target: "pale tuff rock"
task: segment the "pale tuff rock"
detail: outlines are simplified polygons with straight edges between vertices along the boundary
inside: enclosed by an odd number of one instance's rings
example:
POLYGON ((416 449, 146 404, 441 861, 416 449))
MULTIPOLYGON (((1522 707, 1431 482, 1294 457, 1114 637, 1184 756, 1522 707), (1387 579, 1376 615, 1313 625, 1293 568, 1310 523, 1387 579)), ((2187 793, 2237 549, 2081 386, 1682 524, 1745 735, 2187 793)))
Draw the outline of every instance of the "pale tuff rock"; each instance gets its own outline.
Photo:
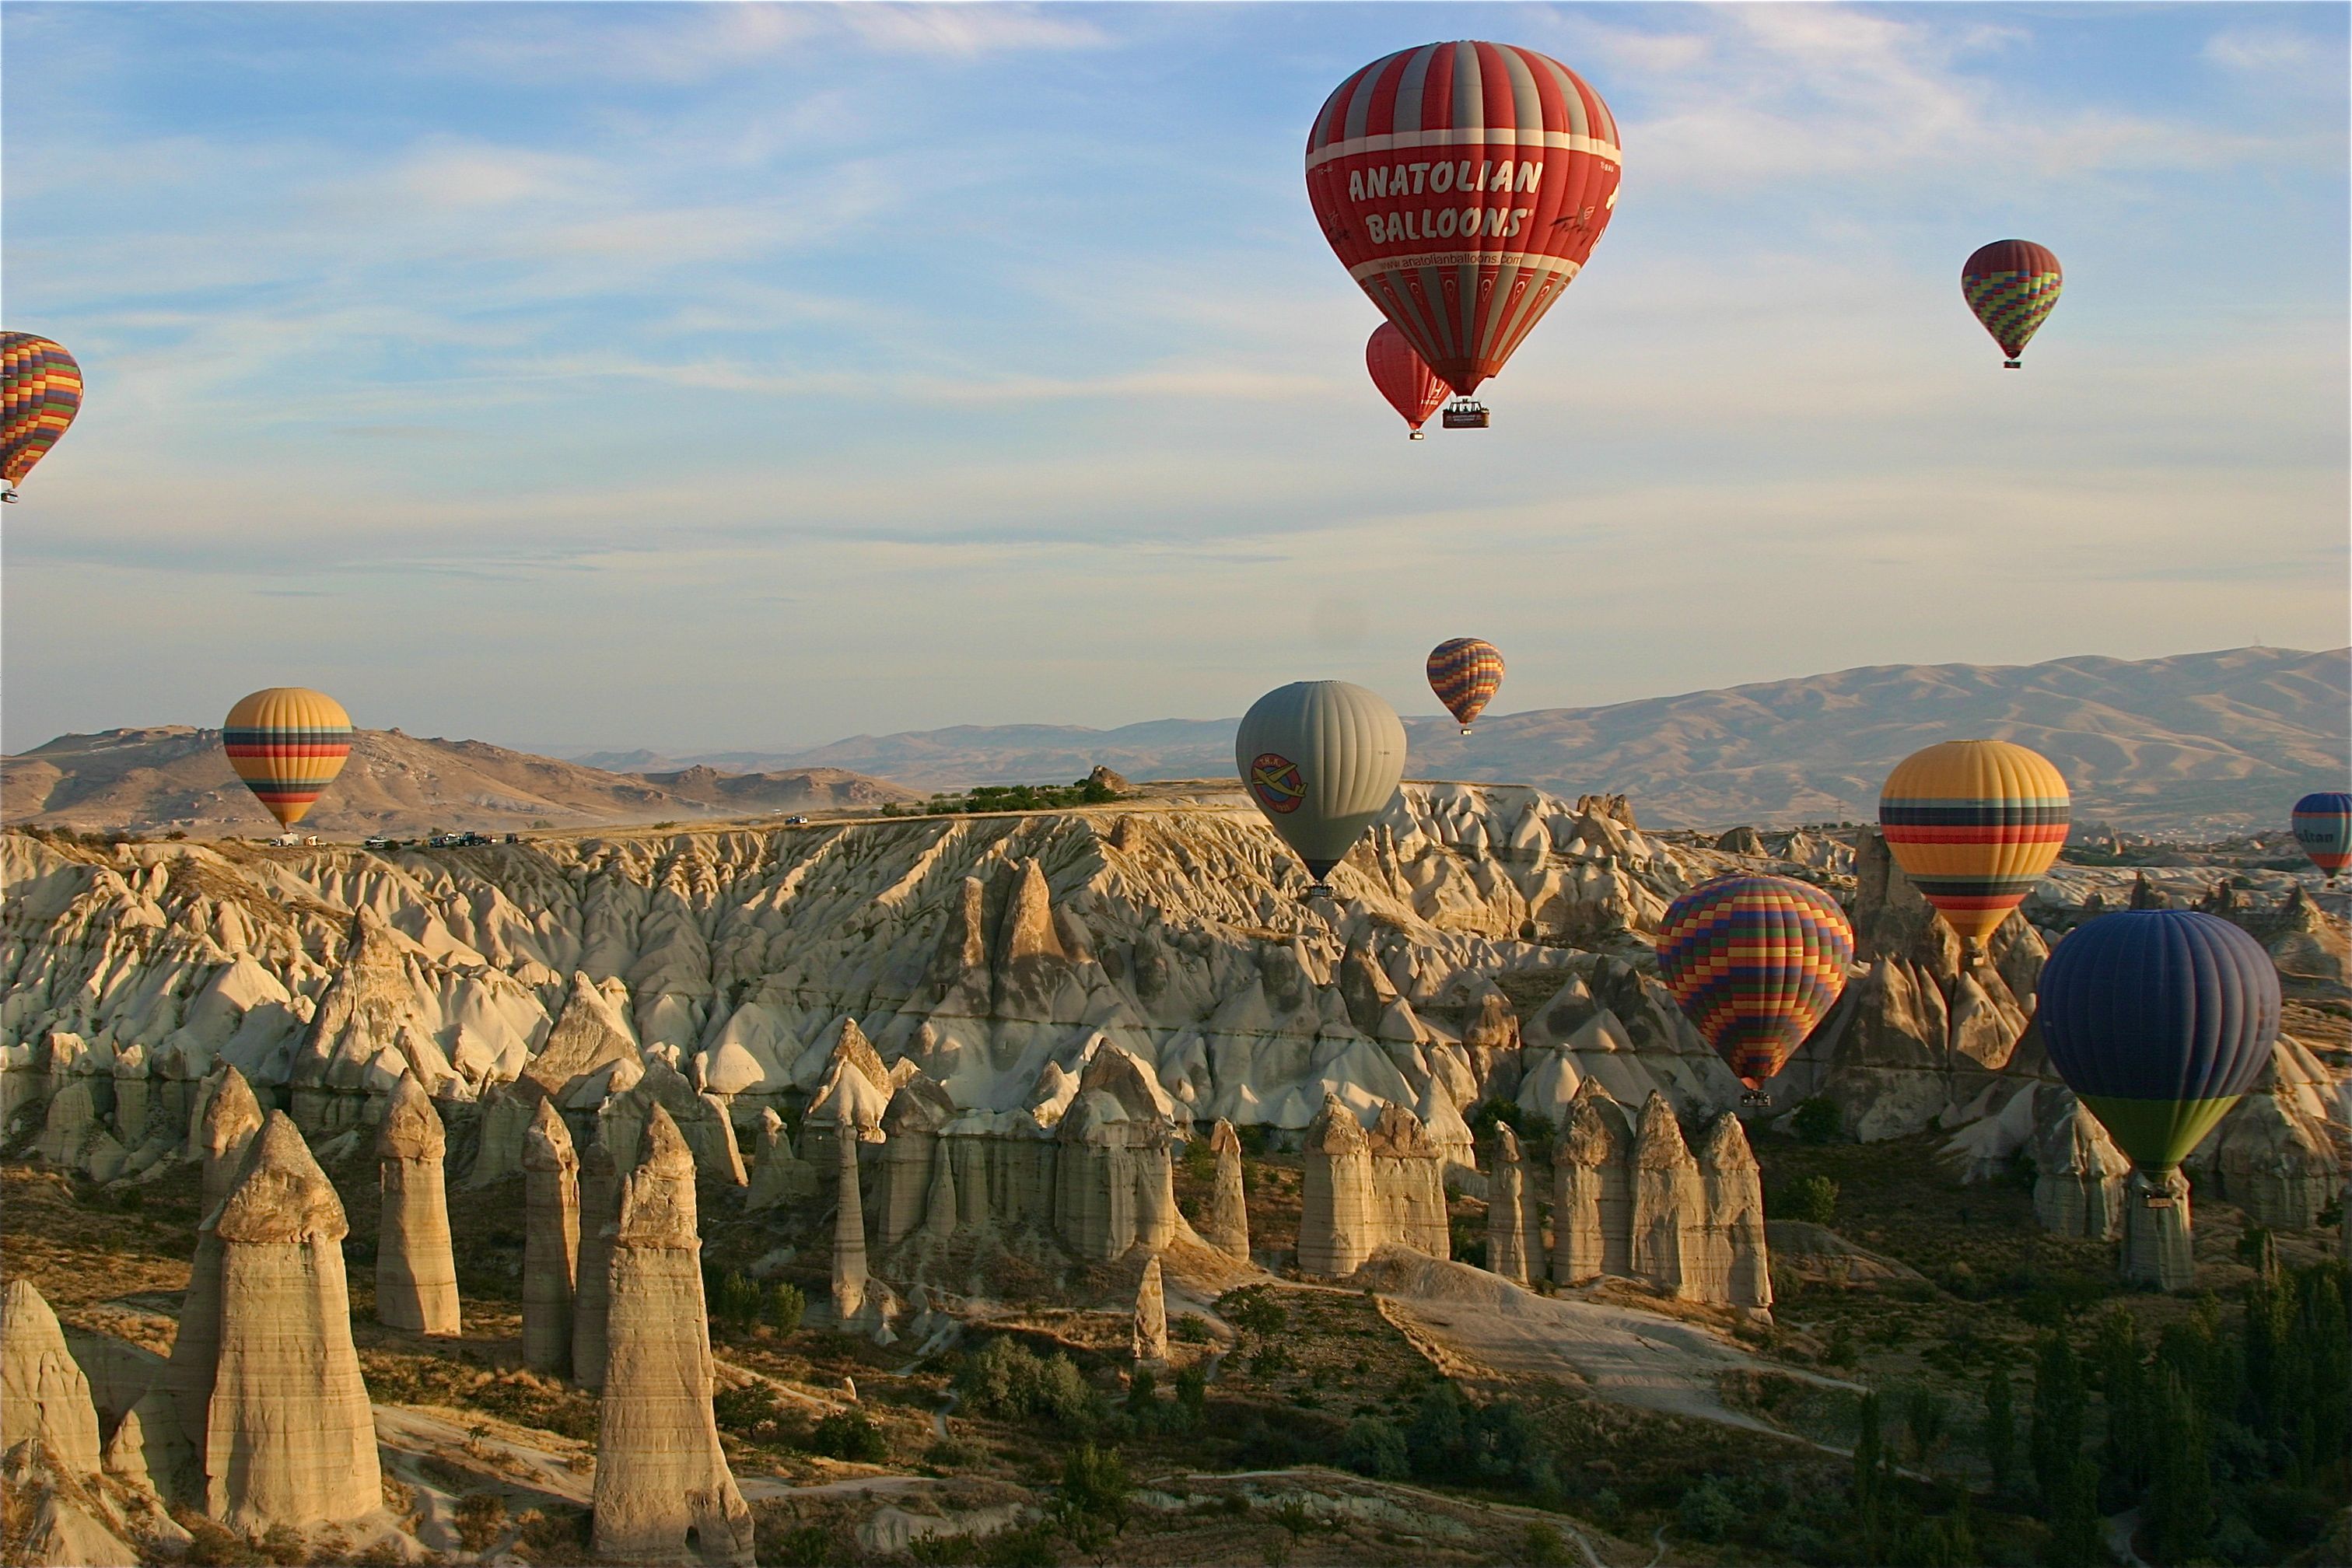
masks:
POLYGON ((465 1183, 468 1189, 478 1189, 515 1175, 520 1171, 524 1142, 537 1106, 547 1099, 544 1089, 527 1079, 490 1084, 480 1095, 476 1121, 476 1152, 465 1183))
POLYGON ((522 1355, 525 1365, 536 1370, 562 1373, 572 1370, 573 1310, 579 1258, 578 1162, 568 1128, 551 1102, 541 1100, 529 1131, 521 1156, 525 1184, 526 1231, 522 1284, 522 1355))
POLYGON ((1579 1089, 1555 1145, 1552 1279, 1561 1286, 1579 1284, 1601 1276, 1630 1277, 1633 1273, 1633 1162, 1635 1136, 1621 1105, 1596 1082, 1589 1079, 1579 1089))
POLYGON ((100 1131, 95 1079, 77 1078, 51 1096, 47 1108, 43 1130, 34 1148, 38 1156, 50 1163, 79 1170, 84 1163, 86 1147, 100 1131))
POLYGON ((601 1389, 605 1367, 610 1277, 614 1238, 619 1218, 621 1175, 610 1149, 595 1142, 582 1157, 579 1174, 580 1238, 572 1326, 572 1364, 573 1380, 586 1389, 601 1389))
POLYGON ((753 1212, 783 1205, 804 1203, 816 1197, 817 1184, 815 1167, 796 1156, 782 1121, 772 1109, 761 1109, 745 1207, 753 1212))
POLYGON ((857 1141, 868 1141, 877 1131, 897 1089, 889 1069, 854 1018, 842 1019, 823 1078, 803 1119, 803 1140, 806 1157, 813 1163, 832 1159, 840 1128, 850 1128, 857 1141))
POLYGON ((455 1336, 462 1331, 443 1172, 446 1135, 439 1115, 414 1077, 404 1075, 394 1088, 376 1140, 382 1201, 380 1230, 376 1256, 375 1313, 385 1326, 427 1334, 455 1336))
POLYGON ((2283 975, 2300 981, 2342 987, 2352 984, 2352 940, 2339 922, 2332 921, 2314 903, 2299 882, 2291 889, 2283 906, 2256 930, 2283 975))
POLYGON ((112 1527, 112 1511, 90 1477, 73 1468, 36 1436, 12 1440, 0 1465, 0 1488, 5 1488, 12 1516, 7 1542, 10 1562, 40 1564, 47 1568, 113 1568, 153 1558, 128 1542, 112 1527))
POLYGON ((1142 1270, 1135 1309, 1132 1341, 1132 1357, 1139 1363, 1165 1363, 1169 1358, 1168 1330, 1160 1261, 1157 1254, 1147 1260, 1142 1270))
POLYGON ((159 1503, 203 1501, 202 1468, 195 1461, 194 1450, 182 1433, 171 1392, 161 1385, 149 1388, 122 1413, 105 1446, 101 1458, 105 1473, 154 1496, 159 1503))
POLYGON ((1375 1127, 1368 1132, 1341 1100, 1327 1092, 1323 1110, 1307 1134, 1298 1252, 1299 1268, 1309 1273, 1335 1276, 1349 1274, 1381 1247, 1394 1244, 1442 1258, 1450 1253, 1441 1155, 1412 1112, 1390 1101, 1381 1104, 1375 1127))
POLYGON ((625 992, 618 999, 595 984, 584 972, 573 971, 565 1003, 539 1053, 529 1063, 522 1076, 566 1109, 588 1109, 599 1104, 611 1090, 614 1069, 625 1063, 635 1064, 640 1056, 637 1037, 625 1011, 625 992))
POLYGON ((740 1187, 749 1182, 725 1108, 709 1096, 698 1093, 679 1071, 657 1055, 646 1059, 640 1076, 605 1100, 598 1111, 598 1142, 612 1150, 616 1167, 625 1173, 634 1165, 642 1131, 653 1109, 665 1110, 691 1151, 698 1170, 740 1187))
POLYGON ((316 1131, 350 1126, 358 1117, 357 1094, 389 1094, 404 1072, 414 1075, 430 1096, 459 1078, 416 1004, 416 985, 404 955, 403 939, 364 905, 353 916, 344 962, 325 991, 292 1058, 289 1077, 298 1118, 316 1131))
POLYGON ((30 1282, 21 1278, 9 1280, 0 1297, 0 1433, 9 1446, 32 1437, 42 1441, 67 1473, 94 1476, 100 1468, 100 1432, 89 1382, 68 1350, 60 1325, 46 1301, 30 1282))
POLYGON ((1761 858, 1768 854, 1764 841, 1752 826, 1742 826, 1728 830, 1718 836, 1714 846, 1717 850, 1728 854, 1761 858))
POLYGON ((831 1276, 831 1294, 838 1323, 847 1326, 866 1306, 868 1276, 856 1138, 845 1136, 836 1140, 836 1206, 831 1276))
POLYGON ((1220 1119, 1212 1130, 1208 1145, 1215 1160, 1214 1184, 1201 1234, 1209 1244, 1236 1259, 1248 1260, 1249 1235, 1240 1142, 1232 1122, 1220 1119))
POLYGON ((1435 1145, 1445 1165, 1446 1177, 1475 1181, 1477 1172, 1474 1135, 1455 1107, 1455 1102, 1442 1075, 1433 1072, 1415 1109, 1432 1143, 1435 1145))
POLYGON ((2126 1185, 2122 1269, 2126 1279, 2167 1291, 2188 1289, 2195 1283, 2189 1183, 2178 1169, 2154 1179, 2136 1169, 2126 1185))
POLYGON ((2033 1198, 2036 1218, 2048 1232, 2104 1241, 2119 1235, 2124 1220, 2125 1184, 2132 1167, 2093 1113, 2069 1089, 2048 1084, 2030 1095, 2039 1123, 2032 1143, 2036 1173, 2033 1198))
POLYGON ((1695 1299, 1701 1281, 1695 1276, 1694 1233, 1703 1202, 1697 1171, 1672 1110, 1662 1095, 1653 1095, 1643 1106, 1637 1127, 1633 1175, 1633 1272, 1672 1299, 1695 1299))
POLYGON ((247 1173, 221 1207, 215 1227, 223 1247, 220 1356, 211 1399, 205 1454, 209 1513, 232 1528, 258 1532, 279 1523, 293 1528, 361 1518, 383 1504, 373 1418, 351 1335, 349 1306, 341 1244, 348 1229, 341 1203, 287 1115, 273 1111, 255 1146, 247 1173))
POLYGON ((2343 1167, 2328 1140, 2324 1123, 2293 1110, 2285 1098, 2276 1093, 2258 1092, 2247 1095, 2200 1148, 2200 1169, 2209 1173, 2221 1197, 2244 1210, 2251 1221, 2271 1228, 2297 1230, 2313 1228, 2343 1182, 2343 1167))
POLYGON ((170 1389, 183 1441, 200 1464, 203 1456, 220 1343, 222 1247, 213 1220, 241 1177, 265 1121, 260 1107, 244 1075, 233 1065, 226 1065, 205 1104, 196 1128, 195 1145, 202 1161, 202 1200, 197 1240, 165 1381, 170 1389))
POLYGON ((651 1563, 752 1563, 753 1521, 725 1461, 712 1412, 714 1373, 702 1288, 695 1185, 696 1160, 667 1110, 656 1104, 646 1120, 642 1157, 625 1180, 612 1254, 606 1365, 602 1389, 593 1500, 593 1551, 599 1558, 651 1563))
POLYGON ((1525 1287, 1542 1270, 1542 1242, 1536 1212, 1526 1197, 1520 1151, 1516 1134, 1507 1124, 1497 1124, 1487 1213, 1487 1262, 1490 1269, 1504 1279, 1525 1287))
POLYGON ((1769 1309, 1772 1301, 1760 1171, 1743 1127, 1735 1113, 1720 1112, 1703 1131, 1696 1152, 1705 1202, 1699 1226, 1698 1253, 1702 1265, 1695 1299, 1750 1310, 1769 1309))
POLYGON ((1104 1041, 1088 1062, 1071 1106, 1055 1129, 1054 1228, 1064 1245, 1082 1259, 1106 1262, 1139 1247, 1156 1253, 1174 1240, 1182 1223, 1173 1197, 1171 1127, 1160 1109, 1166 1102, 1146 1069, 1128 1052, 1104 1041))
POLYGON ((960 1207, 953 1172, 953 1159, 936 1159, 926 1201, 921 1234, 937 1241, 944 1241, 951 1237, 960 1227, 960 1207))
POLYGON ((898 1087, 882 1117, 877 1231, 878 1243, 887 1252, 922 1227, 929 1200, 940 1129, 955 1118, 958 1112, 946 1089, 918 1069, 898 1087))

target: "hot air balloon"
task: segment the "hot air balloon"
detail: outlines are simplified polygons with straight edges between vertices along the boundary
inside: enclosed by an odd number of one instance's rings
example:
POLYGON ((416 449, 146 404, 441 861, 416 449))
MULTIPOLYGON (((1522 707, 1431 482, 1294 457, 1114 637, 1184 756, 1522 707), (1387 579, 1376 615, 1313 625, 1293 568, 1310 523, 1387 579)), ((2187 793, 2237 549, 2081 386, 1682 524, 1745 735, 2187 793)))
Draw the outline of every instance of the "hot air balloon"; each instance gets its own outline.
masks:
POLYGON ((1446 427, 1485 424, 1485 411, 1466 400, 1483 381, 1499 373, 1516 348, 1581 268, 1612 216, 1622 161, 1614 119, 1597 93, 1568 68, 1533 50, 1486 42, 1448 42, 1404 49, 1361 68, 1331 93, 1310 130, 1304 160, 1309 198, 1327 239, 1350 275, 1431 369, 1465 401, 1447 412, 1446 427))
POLYGON ((1896 766, 1882 789, 1879 817, 1886 844, 1903 870, 1960 939, 1971 967, 1981 955, 1983 942, 2023 899, 2056 858, 2066 838, 2071 799, 2063 778, 2048 761, 2031 750, 1998 740, 1948 742, 1919 751, 1896 766))
POLYGON ((46 338, 25 332, 0 332, 0 500, 16 500, 15 487, 47 452, 75 418, 82 397, 82 376, 78 363, 63 347, 46 338))
POLYGON ((2057 258, 2048 248, 2028 241, 2011 239, 1989 243, 1973 253, 1964 265, 1961 281, 1965 299, 1972 311, 2003 351, 2006 368, 2020 368, 2023 348, 2056 305, 2063 289, 2063 274, 2057 258))
POLYGON ((1661 976, 1685 1016, 1751 1091, 1776 1073, 1842 994, 1853 953, 1853 931, 1838 903, 1822 889, 1791 879, 1732 875, 1682 893, 1669 907, 1660 925, 1657 951, 1661 976))
POLYGON ((1506 669, 1501 654, 1492 644, 1477 638, 1454 638, 1438 645, 1426 658, 1426 673, 1433 690, 1455 719, 1465 736, 1498 689, 1506 669))
POLYGON ((2248 932, 2229 921, 2198 910, 2126 910, 2095 918, 2062 939, 2039 976, 2036 1017, 2051 1063, 2145 1176, 2159 1178, 2170 1172, 2261 1076, 2277 1036, 2283 1011, 2279 978, 2270 957, 2248 932))
POLYGON ((2323 792, 2308 795, 2296 802, 2291 819, 2295 838, 2332 885, 2336 875, 2352 862, 2352 792, 2323 792))
POLYGON ((234 705, 224 723, 223 746, 235 771, 284 828, 301 819, 341 769, 352 745, 352 728, 348 714, 333 699, 312 689, 286 687, 267 689, 250 694, 234 705))
POLYGON ((1366 348, 1367 367, 1377 389, 1408 423, 1410 440, 1423 440, 1422 426, 1444 401, 1446 388, 1392 324, 1384 322, 1373 331, 1366 348))
POLYGON ((1270 691, 1253 704, 1239 724, 1235 760, 1244 786, 1276 830, 1304 862, 1314 879, 1309 894, 1328 893, 1328 874, 1349 853, 1369 825, 1388 806, 1401 778, 1406 752, 1404 730, 1394 710, 1376 693, 1343 681, 1297 682, 1270 691))

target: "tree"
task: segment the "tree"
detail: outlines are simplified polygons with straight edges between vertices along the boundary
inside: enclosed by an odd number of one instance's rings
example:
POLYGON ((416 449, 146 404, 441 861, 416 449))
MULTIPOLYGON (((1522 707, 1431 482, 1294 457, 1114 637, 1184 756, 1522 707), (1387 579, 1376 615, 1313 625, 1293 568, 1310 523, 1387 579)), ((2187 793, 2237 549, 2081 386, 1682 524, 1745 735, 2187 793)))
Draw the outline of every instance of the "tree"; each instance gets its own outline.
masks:
POLYGON ((1906 1395, 1905 1418, 1915 1457, 1921 1466, 1932 1472, 1933 1461, 1949 1429, 1950 1398, 1940 1392, 1923 1385, 1910 1389, 1906 1395))
POLYGON ((1996 1364, 1988 1376, 1985 1394, 1985 1415, 1981 1433, 1984 1456, 1991 1470, 1996 1496, 2007 1490, 2013 1467, 2015 1439, 2013 1401, 2009 1372, 2006 1364, 1996 1364))
POLYGON ((2100 1321, 2093 1350, 2105 1402, 2105 1471, 2112 1485, 2136 1489, 2147 1480, 2149 1456, 2148 1375, 2137 1322, 2129 1313, 2116 1308, 2100 1321))
POLYGON ((1875 1392, 1866 1392, 1861 1396, 1857 1416, 1857 1434, 1853 1454, 1852 1490, 1856 1523, 1865 1558, 1875 1560, 1887 1475, 1883 1455, 1880 1397, 1875 1392))
POLYGON ((1781 1217, 1826 1226, 1834 1219, 1839 1190, 1837 1184, 1827 1176, 1816 1174, 1799 1179, 1783 1191, 1780 1206, 1781 1217))
POLYGON ((2190 1392, 2176 1373, 2167 1370, 2154 1381, 2145 1414, 2151 1453, 2151 1474, 2147 1504, 2152 1547, 2158 1561, 2168 1563, 2185 1561, 2203 1544, 2215 1522, 2206 1419, 2190 1392))
POLYGON ((1080 1443, 1066 1455, 1062 1472, 1060 1490, 1049 1512, 1055 1529, 1083 1555, 1107 1562, 1112 1547, 1129 1522, 1132 1484, 1122 1458, 1116 1449, 1099 1450, 1090 1443, 1080 1443))
POLYGON ((2062 1333, 2047 1335, 2037 1354, 2029 1446, 2032 1467, 2049 1504, 2053 1487, 2062 1491, 2070 1482, 2083 1446, 2087 1399, 2080 1362, 2062 1333))

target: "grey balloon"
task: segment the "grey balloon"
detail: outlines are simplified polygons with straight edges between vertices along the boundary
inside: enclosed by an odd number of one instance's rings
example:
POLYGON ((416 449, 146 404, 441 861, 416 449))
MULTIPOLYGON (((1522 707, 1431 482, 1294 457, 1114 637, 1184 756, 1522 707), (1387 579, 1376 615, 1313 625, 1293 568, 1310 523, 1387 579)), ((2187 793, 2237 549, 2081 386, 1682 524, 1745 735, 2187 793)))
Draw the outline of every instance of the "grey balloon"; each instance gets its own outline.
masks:
POLYGON ((1402 773, 1408 743, 1396 710, 1375 692, 1344 681, 1300 681, 1269 692, 1255 702, 1239 724, 1235 763, 1246 791, 1279 835, 1304 861, 1318 887, 1391 800, 1402 773))

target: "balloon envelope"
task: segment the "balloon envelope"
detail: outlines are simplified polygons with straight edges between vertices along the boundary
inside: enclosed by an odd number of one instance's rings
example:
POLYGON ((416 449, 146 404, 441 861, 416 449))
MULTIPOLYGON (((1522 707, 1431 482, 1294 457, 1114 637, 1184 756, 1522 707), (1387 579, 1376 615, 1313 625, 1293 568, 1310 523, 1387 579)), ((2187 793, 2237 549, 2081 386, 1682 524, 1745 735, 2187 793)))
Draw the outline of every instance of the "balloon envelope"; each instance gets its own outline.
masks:
POLYGON ((27 332, 0 332, 0 480, 14 486, 45 456, 77 416, 82 395, 82 377, 78 363, 65 349, 50 340, 27 332))
POLYGON ((224 722, 223 744, 234 770, 282 826, 292 827, 339 773, 351 748, 352 731, 348 714, 331 697, 303 688, 271 688, 252 693, 236 703, 224 722))
POLYGON ((1962 286, 1967 304, 2012 363, 2057 304, 2063 287, 2063 273, 2055 255, 2037 243, 2011 239, 1988 244, 1972 254, 1963 267, 1962 286))
POLYGON ((1896 766, 1883 788, 1878 814, 1885 843, 1907 877, 1973 952, 2036 884, 2063 847, 2070 817, 2070 795, 2063 777, 2048 761, 2027 748, 1999 741, 1948 742, 1921 750, 1896 766))
POLYGON ((2330 879, 2352 862, 2352 792, 2322 792, 2305 795, 2294 805, 2292 816, 2293 831, 2299 844, 2330 879))
POLYGON ((1622 161, 1614 119, 1597 93, 1566 66, 1534 51, 1506 45, 1465 41, 1431 44, 1396 52, 1359 69, 1331 94, 1314 122, 1305 151, 1310 203, 1330 245, 1350 275, 1437 375, 1465 396, 1496 373, 1581 268, 1612 216, 1622 161))
POLYGON ((1661 921, 1657 952, 1661 977, 1692 1023, 1749 1089, 1775 1074, 1842 994, 1853 953, 1853 928, 1837 902, 1822 889, 1790 879, 1737 875, 1717 879, 1680 895, 1661 921))
POLYGON ((1241 721, 1236 739, 1236 765, 1248 794, 1279 835, 1302 859, 1319 886, 1390 802, 1401 778, 1407 747, 1403 728, 1392 707, 1367 689, 1339 681, 1307 681, 1278 688, 1255 701, 1241 721))
POLYGON ((1454 638, 1438 645, 1428 657, 1425 668, 1431 688, 1466 732, 1498 689, 1506 669, 1501 654, 1492 644, 1477 638, 1454 638))
POLYGON ((2272 960, 2252 936, 2230 921, 2198 910, 2130 910, 2100 916, 2066 935, 2053 951, 2039 981, 2036 1016, 2052 1064, 2144 1174, 2171 1170, 2260 1078, 2275 1043, 2282 1010, 2279 979, 2272 960))
POLYGON ((1366 348, 1367 367, 1377 389, 1415 432, 1444 403, 1447 394, 1446 384, 1435 375, 1392 324, 1384 322, 1372 332, 1366 348))

